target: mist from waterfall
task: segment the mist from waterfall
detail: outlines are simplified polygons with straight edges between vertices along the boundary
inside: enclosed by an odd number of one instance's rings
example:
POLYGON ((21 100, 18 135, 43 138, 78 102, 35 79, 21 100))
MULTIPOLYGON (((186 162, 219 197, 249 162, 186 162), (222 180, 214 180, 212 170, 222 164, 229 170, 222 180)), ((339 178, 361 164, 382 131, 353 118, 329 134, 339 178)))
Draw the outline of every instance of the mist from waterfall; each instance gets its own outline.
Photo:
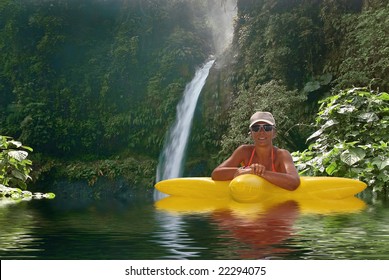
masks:
POLYGON ((237 0, 225 0, 221 1, 210 0, 208 3, 208 9, 206 17, 207 19, 208 25, 211 29, 213 41, 213 44, 215 48, 215 54, 218 60, 222 55, 227 49, 230 45, 233 39, 234 27, 234 19, 237 14, 237 0))
MULTIPOLYGON (((184 158, 194 114, 199 96, 208 76, 210 70, 215 61, 213 59, 206 62, 202 67, 197 70, 193 79, 186 87, 182 98, 177 107, 176 121, 170 129, 165 139, 164 147, 159 160, 156 177, 157 182, 165 179, 181 177, 183 173, 184 158)), ((206 16, 208 26, 212 29, 213 43, 218 59, 231 43, 233 35, 233 19, 236 14, 236 4, 237 0, 226 0, 222 1, 208 1, 208 12, 206 16)))

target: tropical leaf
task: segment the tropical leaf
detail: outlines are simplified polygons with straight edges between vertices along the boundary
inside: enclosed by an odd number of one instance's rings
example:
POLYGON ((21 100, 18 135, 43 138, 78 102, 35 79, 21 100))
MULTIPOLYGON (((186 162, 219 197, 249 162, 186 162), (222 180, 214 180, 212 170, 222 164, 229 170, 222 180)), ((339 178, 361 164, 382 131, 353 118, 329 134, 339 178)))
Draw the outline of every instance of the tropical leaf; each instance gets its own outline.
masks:
POLYGON ((336 162, 332 162, 326 169, 326 173, 329 175, 331 175, 336 171, 337 167, 338 166, 336 162))
POLYGON ((339 121, 334 120, 330 119, 332 120, 329 120, 318 130, 310 136, 308 137, 306 141, 310 141, 308 140, 315 138, 319 136, 323 133, 325 129, 332 126, 339 123, 337 122, 339 121))
POLYGON ((383 160, 379 158, 374 158, 372 162, 372 164, 376 165, 377 166, 379 170, 383 170, 386 166, 389 166, 389 158, 383 159, 383 160))
POLYGON ((24 146, 24 145, 20 147, 31 152, 33 152, 33 149, 31 147, 27 146, 24 146))
POLYGON ((312 92, 319 89, 320 87, 320 82, 316 81, 314 81, 306 83, 305 88, 304 86, 304 91, 310 93, 308 92, 312 92))
POLYGON ((15 169, 16 170, 12 170, 12 174, 14 177, 23 181, 27 180, 28 176, 25 174, 15 169))
POLYGON ((355 106, 351 105, 344 105, 340 107, 338 111, 338 113, 343 114, 351 113, 352 112, 356 109, 355 106))
POLYGON ((389 101, 389 94, 385 92, 386 93, 382 93, 378 95, 378 99, 386 101, 389 101))
POLYGON ((16 150, 18 151, 10 151, 9 150, 8 155, 11 157, 17 160, 17 161, 21 161, 27 158, 28 154, 26 151, 16 150))
POLYGON ((318 130, 310 136, 308 137, 306 141, 310 141, 308 140, 315 138, 319 136, 323 133, 323 129, 320 129, 318 130))
POLYGON ((21 147, 22 145, 22 143, 18 141, 14 140, 10 140, 9 143, 12 144, 17 148, 21 147))
POLYGON ((332 78, 332 74, 326 73, 328 74, 321 75, 319 81, 320 79, 320 84, 323 85, 327 85, 331 82, 332 78))
POLYGON ((325 129, 334 125, 338 124, 339 122, 336 120, 331 119, 329 120, 323 125, 321 129, 325 129))
POLYGON ((364 113, 359 115, 358 118, 359 120, 364 121, 369 123, 372 122, 379 120, 379 118, 376 114, 372 112, 367 112, 369 113, 364 113))
POLYGON ((350 149, 343 152, 340 156, 341 161, 345 163, 350 166, 356 163, 361 160, 366 156, 366 152, 361 148, 350 148, 350 149))

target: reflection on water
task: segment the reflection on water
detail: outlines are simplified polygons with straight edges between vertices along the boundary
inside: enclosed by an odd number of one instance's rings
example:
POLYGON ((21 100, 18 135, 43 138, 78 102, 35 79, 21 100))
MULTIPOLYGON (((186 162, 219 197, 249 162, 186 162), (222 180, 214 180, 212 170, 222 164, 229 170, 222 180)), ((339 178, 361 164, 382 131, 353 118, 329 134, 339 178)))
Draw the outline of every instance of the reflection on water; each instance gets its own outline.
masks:
POLYGON ((156 218, 160 226, 160 230, 157 230, 154 236, 155 242, 161 246, 166 248, 168 253, 170 253, 163 258, 170 259, 188 259, 198 257, 200 256, 200 251, 205 248, 193 246, 193 241, 186 230, 186 223, 179 217, 167 214, 168 213, 156 213, 156 218))
POLYGON ((151 195, 136 195, 123 199, 63 199, 59 196, 53 200, 42 200, 14 203, 0 199, 0 259, 263 259, 389 259, 389 205, 385 200, 364 202, 357 198, 336 203, 319 201, 273 201, 261 204, 241 204, 228 201, 185 200, 169 197, 156 202, 151 195))
POLYGON ((281 244, 293 234, 293 226, 295 221, 299 215, 298 203, 294 201, 287 201, 271 207, 265 211, 249 217, 238 215, 231 211, 216 212, 212 217, 214 221, 221 229, 225 231, 225 236, 230 238, 229 244, 223 244, 235 251, 234 254, 240 259, 256 259, 269 258, 290 252, 291 248, 283 247, 281 244), (235 248, 236 243, 240 244, 239 248, 235 248), (248 245, 241 249, 242 244, 248 245))
POLYGON ((30 258, 30 254, 34 254, 42 249, 36 248, 30 248, 28 244, 35 243, 40 244, 40 238, 33 235, 33 229, 36 228, 35 221, 36 213, 33 211, 26 211, 26 201, 17 202, 10 198, 1 198, 0 203, 0 259, 3 259, 3 254, 10 257, 30 258))
POLYGON ((249 204, 241 204, 228 199, 213 200, 178 197, 167 197, 156 202, 155 205, 158 210, 169 213, 174 218, 197 215, 208 215, 208 220, 220 232, 216 240, 218 241, 214 248, 228 248, 228 251, 220 252, 217 258, 246 259, 284 259, 295 258, 302 251, 294 245, 295 239, 299 238, 295 226, 296 221, 308 215, 319 214, 328 216, 333 215, 358 213, 367 207, 364 201, 354 197, 341 200, 300 200, 270 199, 261 203, 249 204))

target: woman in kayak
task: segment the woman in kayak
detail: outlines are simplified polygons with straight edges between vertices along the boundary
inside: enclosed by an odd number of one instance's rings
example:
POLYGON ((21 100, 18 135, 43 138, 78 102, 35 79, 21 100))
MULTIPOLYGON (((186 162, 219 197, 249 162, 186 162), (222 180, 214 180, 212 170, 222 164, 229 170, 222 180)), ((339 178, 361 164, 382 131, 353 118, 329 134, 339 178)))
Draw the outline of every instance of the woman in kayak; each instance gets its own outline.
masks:
POLYGON ((296 190, 300 183, 300 178, 293 162, 291 154, 287 150, 278 148, 272 145, 272 140, 276 137, 275 121, 273 115, 268 112, 256 112, 251 117, 249 126, 254 145, 242 145, 235 150, 232 155, 215 169, 212 173, 212 180, 231 180, 237 176, 244 174, 254 174, 263 178, 271 183, 287 190, 296 190))

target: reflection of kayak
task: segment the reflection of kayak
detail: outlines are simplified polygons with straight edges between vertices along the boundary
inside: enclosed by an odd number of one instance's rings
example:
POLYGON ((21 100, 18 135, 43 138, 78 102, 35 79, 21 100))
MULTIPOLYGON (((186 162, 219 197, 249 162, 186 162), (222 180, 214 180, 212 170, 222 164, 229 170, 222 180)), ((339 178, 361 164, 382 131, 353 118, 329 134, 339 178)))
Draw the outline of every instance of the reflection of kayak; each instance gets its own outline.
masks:
POLYGON ((155 207, 159 210, 166 211, 173 214, 190 214, 211 213, 215 211, 223 211, 227 210, 231 212, 236 216, 243 218, 250 219, 254 218, 258 215, 264 214, 276 206, 289 201, 294 201, 298 206, 299 212, 302 214, 326 214, 349 213, 357 212, 363 210, 367 205, 359 198, 353 197, 337 200, 313 199, 301 199, 275 198, 269 199, 259 203, 252 203, 246 204, 238 203, 230 199, 200 199, 184 197, 171 196, 161 199, 155 203, 155 207))
POLYGON ((206 177, 178 178, 164 180, 156 183, 155 188, 164 193, 174 196, 197 198, 217 199, 230 198, 230 197, 239 202, 259 202, 272 197, 294 199, 341 199, 353 196, 366 188, 366 184, 360 181, 354 179, 334 177, 300 177, 301 184, 295 191, 289 191, 276 186, 270 183, 262 178, 255 175, 241 175, 230 181, 215 181, 210 178, 206 177))
POLYGON ((287 201, 293 201, 297 203, 301 214, 328 214, 349 213, 353 213, 358 212, 366 208, 366 203, 362 200, 356 197, 350 197, 342 199, 337 200, 315 199, 306 199, 302 198, 296 199, 281 198, 277 198, 273 197, 260 203, 252 203, 244 204, 236 202, 230 205, 230 209, 237 215, 242 216, 248 216, 262 212, 266 212, 277 205, 285 203, 287 201), (258 206, 262 207, 260 212, 258 206))
POLYGON ((169 196, 154 203, 157 210, 166 212, 173 215, 193 215, 200 214, 210 220, 212 225, 216 225, 220 232, 220 238, 217 240, 222 240, 223 246, 230 248, 229 257, 240 259, 256 259, 279 256, 293 253, 293 246, 283 246, 283 243, 293 236, 294 232, 294 224, 297 218, 301 215, 319 214, 324 215, 328 215, 359 212, 365 208, 366 204, 358 198, 353 197, 337 200, 313 199, 299 199, 293 200, 289 199, 273 198, 261 202, 253 203, 240 203, 230 199, 202 199, 185 197, 169 196))
POLYGON ((173 214, 191 214, 210 213, 214 211, 221 210, 225 210, 229 209, 229 205, 232 201, 229 199, 203 199, 184 197, 173 196, 169 196, 155 202, 156 209, 165 211, 169 212, 173 214))
MULTIPOLYGON (((298 203, 294 201, 290 200, 272 205, 267 205, 266 211, 261 211, 257 214, 250 211, 237 213, 234 211, 217 211, 212 213, 209 217, 214 224, 220 229, 224 238, 223 245, 230 248, 229 254, 234 258, 243 259, 260 259, 278 256, 293 254, 294 249, 289 246, 283 246, 283 242, 290 243, 286 240, 293 237, 294 233, 294 229, 293 225, 300 214, 298 203), (240 244, 236 247, 236 241, 240 244)), ((235 202, 234 203, 243 207, 258 205, 263 203, 249 204, 242 204, 235 202)))

